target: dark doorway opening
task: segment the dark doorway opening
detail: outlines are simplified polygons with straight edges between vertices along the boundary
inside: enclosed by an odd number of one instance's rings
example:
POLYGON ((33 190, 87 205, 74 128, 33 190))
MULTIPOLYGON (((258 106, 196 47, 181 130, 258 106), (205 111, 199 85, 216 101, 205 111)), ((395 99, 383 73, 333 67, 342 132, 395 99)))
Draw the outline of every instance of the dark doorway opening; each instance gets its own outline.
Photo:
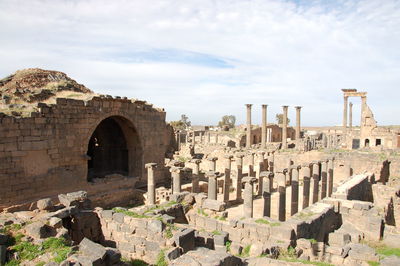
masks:
POLYGON ((370 140, 369 139, 365 139, 365 147, 369 147, 370 145, 370 140))
POLYGON ((352 142, 352 149, 359 149, 360 145, 360 139, 353 139, 352 142))
POLYGON ((96 178, 102 178, 110 174, 115 174, 128 175, 129 171, 129 153, 127 143, 124 132, 118 122, 112 117, 110 117, 102 121, 97 127, 91 137, 89 142, 87 154, 90 158, 88 161, 88 174, 87 178, 89 182, 96 178))
POLYGON ((381 144, 381 139, 376 139, 376 146, 380 146, 381 144))

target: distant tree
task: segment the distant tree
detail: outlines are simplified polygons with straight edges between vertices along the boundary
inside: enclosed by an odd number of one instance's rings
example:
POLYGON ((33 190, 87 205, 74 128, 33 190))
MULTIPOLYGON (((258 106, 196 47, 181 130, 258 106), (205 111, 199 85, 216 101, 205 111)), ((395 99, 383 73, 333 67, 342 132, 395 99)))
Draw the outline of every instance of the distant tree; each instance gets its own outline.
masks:
POLYGON ((191 123, 188 118, 185 114, 183 114, 181 115, 181 119, 180 121, 187 127, 191 126, 191 123))
MULTIPOLYGON (((276 120, 278 124, 283 124, 283 114, 276 114, 276 120)), ((287 123, 289 126, 290 121, 289 117, 288 119, 287 117, 287 123)))
POLYGON ((171 121, 170 124, 174 129, 182 130, 185 129, 191 125, 191 123, 188 118, 184 113, 182 116, 181 114, 181 119, 176 121, 171 121))
POLYGON ((223 116, 221 120, 218 124, 218 126, 222 128, 224 127, 233 128, 235 127, 236 117, 232 115, 226 115, 224 116, 223 116))

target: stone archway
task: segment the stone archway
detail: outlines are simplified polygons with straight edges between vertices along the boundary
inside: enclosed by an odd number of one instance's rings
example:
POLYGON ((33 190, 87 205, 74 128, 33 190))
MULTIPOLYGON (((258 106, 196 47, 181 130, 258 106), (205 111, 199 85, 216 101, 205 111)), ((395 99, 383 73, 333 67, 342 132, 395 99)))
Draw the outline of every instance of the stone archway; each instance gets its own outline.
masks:
POLYGON ((125 118, 120 116, 111 116, 101 121, 93 132, 88 143, 87 154, 89 158, 88 162, 87 181, 93 181, 94 178, 103 178, 108 175, 113 174, 118 174, 126 176, 140 177, 142 169, 142 151, 138 134, 131 122, 125 118))

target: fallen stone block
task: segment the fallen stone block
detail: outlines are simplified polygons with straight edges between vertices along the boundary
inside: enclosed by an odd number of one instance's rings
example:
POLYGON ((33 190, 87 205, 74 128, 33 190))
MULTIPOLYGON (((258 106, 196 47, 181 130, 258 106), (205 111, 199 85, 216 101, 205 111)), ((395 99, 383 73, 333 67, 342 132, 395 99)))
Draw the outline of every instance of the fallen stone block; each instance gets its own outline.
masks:
POLYGON ((226 242, 227 240, 228 242, 229 234, 225 232, 218 232, 220 233, 213 236, 215 246, 216 245, 225 246, 226 242))
POLYGON ((396 266, 400 265, 400 258, 396 256, 392 255, 393 256, 386 257, 379 262, 381 266, 396 266))
POLYGON ((189 251, 194 249, 195 245, 194 229, 191 229, 187 228, 182 231, 175 234, 174 237, 175 241, 177 246, 181 247, 183 251, 183 253, 185 253, 189 251))
POLYGON ((147 224, 147 228, 150 232, 157 233, 161 233, 164 229, 165 228, 165 224, 160 220, 152 219, 153 220, 149 220, 147 224))
POLYGON ((79 192, 75 192, 64 194, 57 195, 61 204, 65 206, 65 207, 76 206, 81 209, 90 209, 91 207, 91 201, 88 199, 86 191, 77 191, 79 192))
POLYGON ((219 201, 210 199, 205 199, 202 205, 202 208, 220 212, 220 211, 224 211, 226 208, 226 203, 224 202, 219 201))
POLYGON ((85 238, 80 242, 79 247, 79 251, 84 255, 89 257, 94 260, 92 261, 97 261, 98 259, 103 260, 104 260, 105 256, 106 256, 107 252, 106 248, 101 245, 94 242, 86 238, 85 238))
POLYGON ((41 239, 50 237, 56 235, 56 231, 51 227, 44 223, 40 221, 29 224, 25 227, 25 233, 29 236, 35 239, 41 239))
POLYGON ((54 207, 54 205, 51 199, 50 198, 46 198, 44 199, 38 200, 37 202, 37 206, 39 210, 44 211, 42 210, 48 211, 53 209, 54 207))

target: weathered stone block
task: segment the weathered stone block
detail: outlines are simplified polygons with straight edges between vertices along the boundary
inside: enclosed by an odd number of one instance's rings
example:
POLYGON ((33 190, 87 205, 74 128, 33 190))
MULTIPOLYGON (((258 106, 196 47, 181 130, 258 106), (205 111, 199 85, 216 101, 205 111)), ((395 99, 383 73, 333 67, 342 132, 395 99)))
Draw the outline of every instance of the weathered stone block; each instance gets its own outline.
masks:
POLYGON ((194 249, 195 245, 194 231, 195 230, 187 228, 189 229, 184 229, 184 230, 175 234, 174 237, 176 244, 183 249, 183 253, 185 253, 189 251, 194 249))
POLYGON ((85 238, 80 242, 79 247, 79 251, 83 254, 95 260, 100 259, 100 260, 104 260, 105 256, 106 256, 107 252, 106 248, 101 245, 94 242, 86 238, 85 238))
POLYGON ((79 191, 70 193, 64 194, 62 194, 58 195, 58 196, 60 203, 66 207, 75 206, 82 209, 90 209, 91 207, 91 203, 87 196, 87 192, 85 191, 79 191))
POLYGON ((224 246, 228 240, 229 238, 229 234, 226 232, 218 232, 220 233, 213 236, 215 246, 216 245, 224 246))
POLYGON ((165 225, 162 221, 154 219, 150 220, 149 220, 147 224, 147 227, 150 232, 156 233, 160 233, 164 230, 165 226, 165 225))
POLYGON ((25 227, 25 231, 27 235, 35 239, 41 239, 50 237, 55 235, 56 233, 54 229, 42 222, 35 222, 31 224, 30 224, 25 227))
POLYGON ((202 208, 207 209, 213 210, 216 211, 224 211, 226 208, 226 203, 215 200, 210 199, 205 199, 202 205, 202 208))
POLYGON ((37 202, 37 206, 39 210, 51 210, 54 206, 52 200, 50 198, 46 198, 44 199, 38 200, 37 202))

